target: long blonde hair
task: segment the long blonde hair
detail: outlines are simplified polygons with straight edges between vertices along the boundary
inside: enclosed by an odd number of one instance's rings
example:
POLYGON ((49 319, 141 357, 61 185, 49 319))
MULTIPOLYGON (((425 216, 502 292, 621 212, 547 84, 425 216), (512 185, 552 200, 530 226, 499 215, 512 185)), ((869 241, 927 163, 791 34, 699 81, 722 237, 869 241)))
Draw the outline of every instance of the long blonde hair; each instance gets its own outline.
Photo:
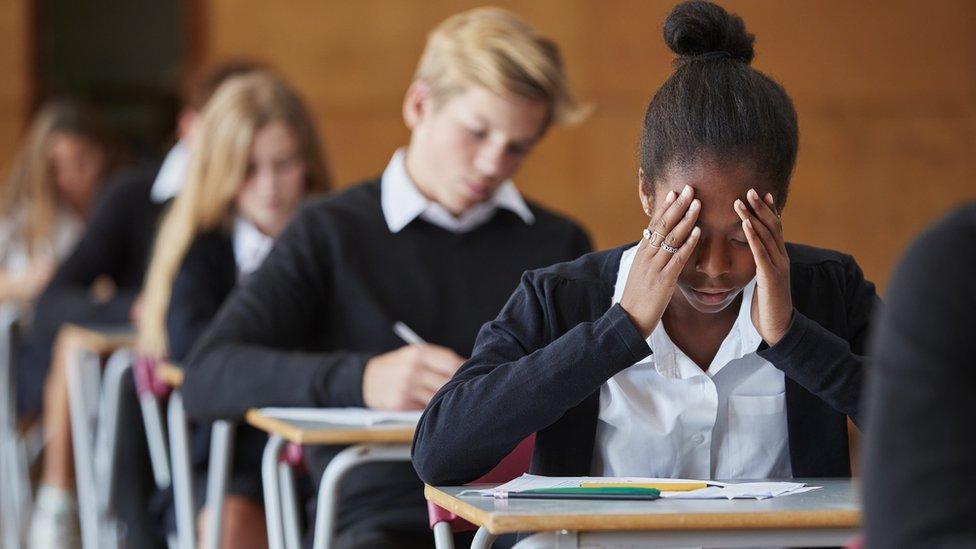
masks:
POLYGON ((166 323, 173 281, 196 235, 227 226, 234 213, 232 205, 244 182, 252 143, 257 132, 269 123, 282 122, 291 128, 298 138, 306 172, 306 190, 309 194, 327 191, 330 183, 319 140, 308 111, 296 92, 277 76, 267 71, 258 71, 230 79, 218 89, 201 113, 186 183, 163 218, 157 236, 142 295, 144 302, 139 321, 138 349, 141 353, 158 358, 166 357, 168 346, 166 323))
POLYGON ((103 149, 105 161, 103 175, 108 171, 110 158, 108 142, 102 127, 93 113, 78 103, 68 100, 51 100, 42 106, 34 117, 22 147, 18 152, 12 164, 3 187, 0 191, 0 215, 7 217, 16 215, 19 209, 24 211, 23 224, 16 228, 16 237, 24 241, 30 256, 49 247, 53 238, 55 214, 58 200, 56 185, 49 155, 51 141, 56 134, 71 134, 89 139, 103 149))

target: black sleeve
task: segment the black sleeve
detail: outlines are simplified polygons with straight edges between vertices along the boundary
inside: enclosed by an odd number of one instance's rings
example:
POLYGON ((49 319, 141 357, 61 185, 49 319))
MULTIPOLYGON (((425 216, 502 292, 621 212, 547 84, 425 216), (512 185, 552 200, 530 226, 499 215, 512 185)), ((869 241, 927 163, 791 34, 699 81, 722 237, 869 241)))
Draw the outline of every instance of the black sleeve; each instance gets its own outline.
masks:
POLYGON ((173 283, 171 296, 166 318, 169 358, 175 362, 182 363, 197 340, 217 313, 221 305, 234 286, 235 270, 232 253, 228 254, 218 246, 210 245, 211 241, 199 239, 190 249, 173 283), (231 265, 225 264, 229 258, 231 265))
POLYGON ((138 292, 138 288, 120 288, 114 297, 106 302, 97 301, 91 297, 91 285, 99 276, 106 276, 118 282, 123 275, 131 245, 129 240, 133 233, 132 215, 134 210, 133 200, 147 201, 149 197, 135 196, 144 182, 136 180, 124 180, 110 185, 96 206, 80 240, 71 254, 62 262, 38 301, 35 316, 36 327, 54 330, 64 322, 76 321, 97 324, 116 324, 128 322, 131 305, 138 292))
POLYGON ((970 491, 976 466, 976 437, 973 430, 976 418, 973 395, 976 372, 976 206, 961 210, 925 234, 912 246, 889 282, 887 307, 880 316, 874 346, 874 363, 866 392, 867 424, 864 447, 864 482, 866 535, 870 547, 976 547, 976 500, 970 491))
POLYGON ((318 407, 363 406, 362 383, 363 369, 371 354, 341 351, 324 352, 308 348, 322 327, 320 321, 330 304, 332 272, 328 265, 330 251, 329 234, 334 232, 313 209, 314 205, 304 207, 280 237, 264 263, 226 301, 204 335, 190 354, 183 392, 187 411, 191 417, 205 421, 222 418, 240 419, 249 408, 273 406, 318 407))
POLYGON ((521 284, 497 318, 481 328, 472 356, 430 402, 419 423, 413 444, 413 463, 422 480, 433 485, 458 485, 476 479, 491 469, 523 439, 555 422, 568 410, 577 405, 615 374, 650 355, 650 348, 619 305, 615 305, 595 321, 579 323, 560 334, 557 309, 568 304, 575 306, 576 293, 564 286, 579 284, 546 277, 538 279, 533 271, 524 275, 521 284))
POLYGON ((815 395, 835 409, 851 418, 856 424, 860 424, 860 403, 867 351, 867 342, 872 315, 879 303, 874 285, 865 279, 861 270, 852 257, 845 256, 839 286, 842 290, 846 311, 847 338, 841 337, 794 309, 791 326, 783 339, 774 346, 761 350, 759 354, 811 393, 815 395))

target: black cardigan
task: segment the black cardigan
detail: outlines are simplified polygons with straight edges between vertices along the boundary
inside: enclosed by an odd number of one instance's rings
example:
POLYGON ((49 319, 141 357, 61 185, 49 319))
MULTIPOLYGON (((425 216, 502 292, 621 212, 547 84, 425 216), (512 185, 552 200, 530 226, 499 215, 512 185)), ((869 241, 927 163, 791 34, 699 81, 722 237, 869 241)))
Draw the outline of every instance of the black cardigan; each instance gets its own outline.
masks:
MULTIPOLYGON (((430 402, 420 422, 413 444, 413 464, 423 480, 432 485, 460 485, 486 473, 526 437, 538 433, 531 469, 532 473, 556 476, 590 475, 598 415, 600 387, 612 376, 651 354, 648 346, 619 304, 610 306, 622 253, 633 244, 524 274, 521 285, 495 320, 481 328, 472 356, 430 402)), ((858 420, 866 341, 871 314, 879 298, 851 257, 831 251, 788 243, 794 315, 789 332, 774 348, 761 344, 758 354, 786 373, 786 395, 792 472, 796 477, 833 477, 850 475, 846 417, 858 420)))
POLYGON ((166 317, 169 357, 172 361, 182 363, 197 340, 217 313, 221 305, 237 284, 237 269, 231 236, 225 230, 216 230, 196 236, 189 249, 173 282, 170 302, 166 317))

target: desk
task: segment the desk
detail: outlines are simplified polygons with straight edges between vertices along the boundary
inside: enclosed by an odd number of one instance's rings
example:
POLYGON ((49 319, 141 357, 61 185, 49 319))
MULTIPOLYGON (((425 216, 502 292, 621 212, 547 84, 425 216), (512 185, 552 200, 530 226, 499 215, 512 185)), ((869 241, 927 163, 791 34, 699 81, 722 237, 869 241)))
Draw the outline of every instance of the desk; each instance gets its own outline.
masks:
POLYGON ((350 469, 365 463, 377 461, 409 461, 414 427, 395 427, 383 426, 358 428, 315 421, 285 420, 268 416, 260 410, 251 409, 246 415, 247 423, 268 433, 269 439, 262 458, 262 474, 270 549, 299 547, 300 536, 291 467, 288 463, 280 463, 288 442, 297 445, 349 445, 332 459, 325 470, 319 487, 313 544, 314 549, 330 548, 333 542, 339 482, 350 469))
MULTIPOLYGON (((176 516, 178 546, 182 549, 193 549, 197 548, 195 511, 188 425, 180 391, 184 381, 184 372, 182 368, 171 363, 160 362, 153 369, 153 376, 167 385, 172 389, 167 411, 176 516)), ((205 501, 208 517, 203 533, 202 548, 207 549, 217 549, 220 545, 220 540, 223 516, 222 512, 227 484, 232 467, 233 445, 236 423, 228 420, 217 420, 212 423, 205 501)))
POLYGON ((860 524, 861 514, 851 479, 797 479, 822 489, 805 493, 764 500, 683 500, 625 501, 543 500, 503 500, 478 496, 457 497, 459 492, 472 487, 425 487, 425 498, 480 527, 472 547, 489 547, 496 536, 506 533, 552 531, 559 541, 559 547, 572 547, 596 537, 608 544, 641 543, 641 547, 659 547, 840 546, 855 535, 860 524))
POLYGON ((116 441, 119 398, 124 374, 132 367, 131 355, 127 348, 131 347, 135 338, 132 328, 124 326, 84 327, 67 323, 58 333, 55 355, 63 353, 67 379, 69 409, 83 547, 87 549, 116 546, 118 541, 112 512, 115 475, 116 441), (102 357, 111 354, 105 366, 104 379, 102 373, 102 357))

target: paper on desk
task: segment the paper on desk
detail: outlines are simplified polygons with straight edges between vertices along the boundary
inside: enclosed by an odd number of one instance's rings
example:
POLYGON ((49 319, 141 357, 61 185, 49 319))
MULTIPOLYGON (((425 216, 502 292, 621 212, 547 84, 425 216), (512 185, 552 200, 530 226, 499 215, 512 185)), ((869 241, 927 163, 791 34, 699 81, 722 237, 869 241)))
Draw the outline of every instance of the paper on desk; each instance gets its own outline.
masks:
POLYGON ((622 483, 655 484, 702 482, 709 484, 706 488, 690 491, 662 491, 660 497, 674 499, 766 499, 810 491, 820 487, 807 487, 804 483, 778 482, 727 483, 721 482, 686 479, 626 477, 551 477, 525 474, 520 477, 491 489, 479 490, 465 490, 458 495, 463 496, 470 495, 504 498, 509 493, 532 489, 560 488, 565 487, 578 487, 583 483, 622 483))
POLYGON ((368 427, 380 425, 399 426, 412 426, 418 424, 422 411, 390 411, 376 410, 364 408, 349 407, 347 408, 262 408, 261 413, 267 416, 283 420, 322 422, 346 426, 359 427, 368 427))

